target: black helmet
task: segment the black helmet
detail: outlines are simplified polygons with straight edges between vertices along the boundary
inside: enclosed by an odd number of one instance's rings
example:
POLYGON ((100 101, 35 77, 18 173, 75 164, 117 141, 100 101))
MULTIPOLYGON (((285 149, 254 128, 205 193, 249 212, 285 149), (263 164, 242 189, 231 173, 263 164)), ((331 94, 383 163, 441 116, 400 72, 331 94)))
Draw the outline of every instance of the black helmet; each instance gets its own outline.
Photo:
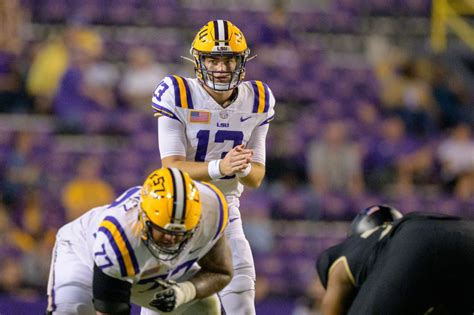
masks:
POLYGON ((368 230, 384 224, 386 222, 391 222, 398 219, 403 217, 402 213, 396 209, 390 206, 386 205, 373 205, 359 212, 351 224, 349 235, 360 234, 368 230))

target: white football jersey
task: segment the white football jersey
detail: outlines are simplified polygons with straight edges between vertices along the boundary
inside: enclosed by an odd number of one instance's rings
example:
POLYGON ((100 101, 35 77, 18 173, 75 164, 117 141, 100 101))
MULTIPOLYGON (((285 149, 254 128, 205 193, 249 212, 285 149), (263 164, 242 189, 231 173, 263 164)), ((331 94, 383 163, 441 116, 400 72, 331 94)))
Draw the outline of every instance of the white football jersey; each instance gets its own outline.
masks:
POLYGON ((132 302, 147 307, 159 285, 154 281, 158 279, 169 280, 186 279, 199 269, 197 262, 206 255, 222 235, 227 224, 228 214, 227 204, 223 195, 217 188, 209 184, 195 182, 200 192, 202 207, 202 215, 198 226, 194 234, 177 257, 170 261, 161 261, 152 255, 142 240, 139 219, 140 186, 130 188, 111 204, 106 206, 95 208, 60 229, 58 235, 71 243, 78 256, 92 269, 95 263, 105 273, 112 277, 132 283, 132 302))
MULTIPOLYGON (((186 139, 186 160, 195 161, 208 161, 223 158, 228 151, 240 144, 245 144, 247 148, 252 149, 252 135, 257 128, 268 128, 267 124, 273 119, 275 100, 270 88, 264 83, 260 81, 245 81, 238 86, 238 95, 232 104, 225 108, 219 105, 207 92, 196 78, 183 78, 176 75, 172 75, 165 78, 156 89, 152 101, 152 106, 155 112, 155 116, 169 117, 182 123, 186 139)), ((243 190, 243 186, 235 176, 212 181, 227 197, 234 196, 238 198, 243 190)), ((253 161, 265 164, 265 152, 254 156, 253 161)), ((160 152, 162 158, 173 154, 160 152)))

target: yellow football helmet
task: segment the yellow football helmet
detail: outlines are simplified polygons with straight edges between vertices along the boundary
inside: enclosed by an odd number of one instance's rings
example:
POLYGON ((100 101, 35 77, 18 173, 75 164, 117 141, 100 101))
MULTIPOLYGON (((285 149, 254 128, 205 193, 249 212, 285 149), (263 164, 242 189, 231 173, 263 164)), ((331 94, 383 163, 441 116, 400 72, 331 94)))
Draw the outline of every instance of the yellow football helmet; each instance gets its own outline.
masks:
POLYGON ((194 38, 190 52, 194 59, 195 71, 198 79, 207 86, 212 89, 219 92, 231 90, 238 86, 243 81, 245 74, 245 65, 248 59, 250 52, 243 34, 238 28, 229 21, 223 20, 215 20, 209 22, 201 28, 194 38), (209 57, 227 57, 235 57, 236 63, 236 68, 232 71, 211 71, 207 69, 204 64, 204 58, 209 57), (223 73, 231 75, 229 83, 218 83, 214 78, 215 73, 223 73))
POLYGON ((142 239, 152 254, 156 257, 162 260, 170 260, 176 257, 180 253, 195 231, 199 223, 201 215, 201 203, 200 194, 195 184, 187 173, 181 171, 175 168, 163 168, 155 171, 147 177, 141 189, 140 214, 139 218, 142 226, 142 239), (172 236, 178 241, 171 246, 157 243, 153 237, 153 229, 172 236))

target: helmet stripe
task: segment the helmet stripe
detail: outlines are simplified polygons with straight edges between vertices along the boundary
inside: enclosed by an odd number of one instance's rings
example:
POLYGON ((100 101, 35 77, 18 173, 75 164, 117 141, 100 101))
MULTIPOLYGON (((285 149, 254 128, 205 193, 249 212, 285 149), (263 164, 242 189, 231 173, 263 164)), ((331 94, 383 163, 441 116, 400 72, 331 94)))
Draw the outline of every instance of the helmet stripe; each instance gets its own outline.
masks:
POLYGON ((185 213, 184 208, 185 190, 184 183, 184 179, 181 173, 177 169, 173 168, 169 168, 173 180, 174 196, 172 219, 173 223, 181 224, 184 220, 184 215, 185 213))
POLYGON ((217 20, 218 32, 218 41, 219 39, 218 45, 220 46, 224 46, 226 38, 225 39, 226 28, 223 20, 217 20))
POLYGON ((217 46, 219 42, 218 43, 219 38, 219 34, 218 21, 213 21, 214 29, 214 33, 215 45, 217 46))
POLYGON ((229 40, 229 25, 228 21, 223 21, 224 25, 224 39, 227 43, 229 40))

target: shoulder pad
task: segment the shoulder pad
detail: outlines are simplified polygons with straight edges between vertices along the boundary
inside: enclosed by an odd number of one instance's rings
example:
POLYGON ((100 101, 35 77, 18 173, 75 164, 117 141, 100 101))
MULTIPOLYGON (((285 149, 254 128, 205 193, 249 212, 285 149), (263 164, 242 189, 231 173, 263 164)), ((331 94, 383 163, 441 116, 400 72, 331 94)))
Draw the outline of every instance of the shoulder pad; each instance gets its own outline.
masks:
POLYGON ((217 213, 218 211, 218 220, 215 234, 212 239, 218 238, 224 231, 227 225, 228 221, 228 205, 224 195, 216 186, 207 182, 202 182, 203 185, 207 187, 211 191, 212 196, 216 199, 218 206, 217 213))
POLYGON ((269 109, 274 106, 274 101, 272 93, 268 85, 261 81, 257 80, 252 80, 254 81, 250 81, 254 94, 253 106, 252 113, 265 113, 269 112, 269 109))
POLYGON ((132 277, 140 272, 138 261, 128 235, 125 231, 124 227, 118 219, 108 214, 101 222, 97 232, 96 240, 94 246, 94 259, 97 266, 106 273, 111 275, 115 275, 125 278, 132 277))

